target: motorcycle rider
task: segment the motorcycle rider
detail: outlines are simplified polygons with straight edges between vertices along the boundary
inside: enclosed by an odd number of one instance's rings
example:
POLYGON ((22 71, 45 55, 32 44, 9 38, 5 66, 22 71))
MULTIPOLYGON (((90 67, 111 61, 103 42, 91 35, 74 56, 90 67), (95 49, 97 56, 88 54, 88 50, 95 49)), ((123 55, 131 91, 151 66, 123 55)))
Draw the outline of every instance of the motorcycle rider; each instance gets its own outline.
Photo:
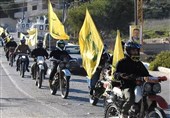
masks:
MULTIPOLYGON (((48 52, 43 48, 43 41, 41 40, 39 40, 37 44, 37 48, 33 49, 31 53, 31 57, 36 58, 34 59, 35 63, 32 65, 31 70, 31 74, 34 75, 35 73, 34 72, 36 71, 34 71, 36 68, 37 62, 36 64, 36 59, 39 55, 40 56, 46 57, 47 60, 48 56, 48 52)), ((47 67, 48 68, 46 63, 44 63, 45 69, 45 75, 47 71, 47 67)), ((35 79, 34 76, 33 79, 35 79)))
MULTIPOLYGON (((14 50, 17 46, 17 43, 15 42, 13 37, 10 37, 10 41, 8 42, 7 42, 6 46, 7 52, 6 50, 6 55, 5 55, 8 61, 9 61, 9 48, 13 47, 12 48, 14 47, 14 50)), ((14 56, 14 58, 15 58, 15 57, 14 56)))
POLYGON ((53 67, 50 74, 49 79, 49 86, 51 90, 52 88, 52 83, 54 76, 57 71, 57 67, 62 57, 64 56, 68 57, 69 61, 71 59, 70 55, 67 53, 68 52, 64 50, 65 46, 65 42, 62 40, 60 40, 56 42, 56 49, 51 52, 50 55, 50 59, 52 57, 58 60, 57 63, 55 60, 53 63, 53 67))
POLYGON ((127 41, 129 42, 125 43, 125 58, 124 58, 117 63, 115 72, 114 73, 114 78, 121 81, 121 87, 123 95, 123 96, 125 99, 125 103, 123 105, 121 114, 121 118, 128 118, 128 112, 131 107, 134 103, 135 101, 135 97, 134 90, 136 86, 135 79, 138 77, 146 77, 150 76, 148 71, 145 67, 141 61, 139 61, 140 55, 140 45, 137 43, 133 41, 127 41))
MULTIPOLYGON (((19 44, 15 50, 15 54, 20 53, 30 54, 31 52, 31 51, 28 45, 25 44, 26 40, 24 36, 20 41, 21 42, 20 46, 19 44), (18 51, 19 51, 19 52, 18 53, 18 51)), ((28 65, 29 67, 29 59, 27 55, 26 57, 27 61, 26 62, 26 69, 29 73, 28 65)), ((17 72, 19 69, 19 60, 20 56, 19 56, 16 62, 17 67, 16 70, 17 72)))
POLYGON ((108 48, 106 44, 105 43, 104 47, 101 57, 99 65, 96 70, 96 71, 93 75, 91 79, 90 86, 89 85, 90 93, 90 97, 93 97, 93 91, 95 88, 96 83, 97 83, 100 78, 100 74, 103 68, 107 66, 109 66, 110 62, 110 58, 111 58, 108 52, 108 48))

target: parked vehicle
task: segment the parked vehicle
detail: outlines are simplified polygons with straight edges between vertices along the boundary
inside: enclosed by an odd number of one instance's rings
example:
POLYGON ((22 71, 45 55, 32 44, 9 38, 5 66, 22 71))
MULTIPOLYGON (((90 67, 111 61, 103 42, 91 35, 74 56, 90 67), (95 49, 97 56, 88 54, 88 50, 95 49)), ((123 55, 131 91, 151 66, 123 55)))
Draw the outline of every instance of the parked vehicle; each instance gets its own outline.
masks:
POLYGON ((45 78, 45 68, 44 64, 45 62, 45 58, 42 56, 38 56, 36 59, 36 65, 37 63, 35 71, 33 76, 36 76, 33 78, 36 78, 36 87, 37 85, 39 89, 40 88, 42 87, 42 83, 45 78))
MULTIPOLYGON (((68 97, 70 84, 69 81, 70 83, 71 74, 69 69, 70 67, 70 63, 76 60, 68 60, 67 58, 63 58, 58 65, 57 69, 57 73, 56 71, 52 84, 52 87, 53 89, 51 94, 54 95, 55 95, 58 89, 60 89, 61 93, 61 97, 65 99, 68 97)), ((55 61, 59 61, 57 59, 51 58, 50 60, 51 62, 55 61)), ((48 69, 48 73, 50 76, 51 70, 51 68, 48 69)))
POLYGON ((82 73, 82 71, 85 71, 82 65, 82 58, 80 54, 80 50, 79 45, 76 45, 72 44, 72 45, 68 43, 65 47, 65 49, 72 58, 76 59, 76 61, 75 62, 70 64, 70 71, 74 73, 74 72, 77 73, 75 72, 79 73, 82 73))
POLYGON ((19 66, 20 76, 23 78, 25 74, 26 70, 26 66, 28 55, 29 54, 21 53, 19 55, 19 66))
MULTIPOLYGON (((144 78, 139 77, 141 78, 136 78, 136 81, 137 85, 134 92, 135 94, 135 101, 134 105, 132 105, 129 111, 129 118, 166 118, 166 115, 163 110, 168 108, 168 104, 167 103, 162 96, 156 95, 159 94, 161 91, 161 87, 160 83, 161 81, 165 81, 168 79, 165 77, 160 77, 156 78, 154 77, 150 77, 149 80, 145 81, 144 78)), ((122 92, 120 88, 120 83, 119 86, 114 86, 109 96, 106 101, 107 103, 105 110, 104 117, 107 118, 114 117, 119 118, 121 113, 121 109, 123 104, 125 100, 124 100, 122 92)))
POLYGON ((9 47, 9 64, 12 68, 13 65, 14 59, 14 53, 15 47, 9 47))

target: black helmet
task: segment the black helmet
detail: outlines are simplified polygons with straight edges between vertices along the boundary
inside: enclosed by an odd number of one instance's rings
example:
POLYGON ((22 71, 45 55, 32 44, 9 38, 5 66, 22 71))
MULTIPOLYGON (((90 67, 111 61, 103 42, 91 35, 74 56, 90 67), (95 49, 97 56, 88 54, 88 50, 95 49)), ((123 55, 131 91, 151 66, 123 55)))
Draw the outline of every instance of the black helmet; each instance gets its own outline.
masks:
POLYGON ((140 51, 141 45, 133 41, 127 41, 129 42, 125 43, 125 49, 126 55, 128 55, 132 60, 137 61, 138 61, 140 57, 139 58, 140 54, 140 51), (132 49, 133 50, 137 50, 138 52, 138 53, 134 55, 135 54, 131 54, 132 49))
POLYGON ((63 50, 65 46, 65 42, 62 40, 61 40, 57 41, 57 43, 56 47, 57 47, 62 50, 63 50))
POLYGON ((38 40, 37 45, 37 47, 42 48, 43 46, 43 41, 42 40, 38 40))
POLYGON ((26 40, 24 36, 21 40, 20 39, 21 44, 25 44, 26 40))

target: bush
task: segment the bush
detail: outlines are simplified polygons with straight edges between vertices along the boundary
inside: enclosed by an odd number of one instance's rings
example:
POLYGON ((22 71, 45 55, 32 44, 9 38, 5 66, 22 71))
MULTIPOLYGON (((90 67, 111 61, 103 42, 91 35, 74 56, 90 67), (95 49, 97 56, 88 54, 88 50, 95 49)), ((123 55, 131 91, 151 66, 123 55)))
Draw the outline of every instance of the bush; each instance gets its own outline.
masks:
POLYGON ((156 56, 156 58, 150 63, 149 70, 157 70, 158 68, 158 66, 167 67, 165 68, 170 68, 170 51, 164 51, 162 52, 156 56))

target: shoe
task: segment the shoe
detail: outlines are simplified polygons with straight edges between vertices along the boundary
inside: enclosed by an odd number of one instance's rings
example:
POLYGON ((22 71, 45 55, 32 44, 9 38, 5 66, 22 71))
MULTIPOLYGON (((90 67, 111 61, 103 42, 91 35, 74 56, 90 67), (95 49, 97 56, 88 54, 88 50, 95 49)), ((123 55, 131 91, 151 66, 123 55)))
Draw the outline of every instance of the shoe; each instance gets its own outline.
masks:
POLYGON ((33 80, 37 79, 34 77, 36 76, 31 73, 31 76, 33 80))
POLYGON ((19 68, 17 66, 16 71, 19 71, 19 68))
POLYGON ((124 115, 122 114, 121 113, 120 118, 128 118, 128 115, 124 115))
POLYGON ((50 93, 53 94, 53 89, 50 89, 50 93))
POLYGON ((27 67, 26 71, 27 69, 27 72, 31 72, 30 71, 27 67))

